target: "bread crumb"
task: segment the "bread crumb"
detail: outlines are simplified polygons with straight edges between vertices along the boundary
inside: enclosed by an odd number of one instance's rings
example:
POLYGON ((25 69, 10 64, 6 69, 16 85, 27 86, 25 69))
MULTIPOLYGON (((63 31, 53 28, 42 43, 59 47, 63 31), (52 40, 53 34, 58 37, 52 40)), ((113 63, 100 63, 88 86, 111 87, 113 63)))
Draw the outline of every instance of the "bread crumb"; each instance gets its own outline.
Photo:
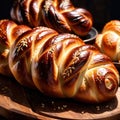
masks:
POLYGON ((53 104, 54 104, 54 101, 50 102, 53 104))
POLYGON ((100 106, 96 106, 96 108, 99 112, 100 109, 100 106))
POLYGON ((43 103, 41 103, 41 107, 44 108, 45 106, 45 104, 43 103))
POLYGON ((58 106, 58 110, 60 110, 60 106, 58 106))
POLYGON ((67 108, 67 105, 63 105, 63 108, 67 108))
POLYGON ((109 105, 107 105, 104 107, 109 108, 109 105))

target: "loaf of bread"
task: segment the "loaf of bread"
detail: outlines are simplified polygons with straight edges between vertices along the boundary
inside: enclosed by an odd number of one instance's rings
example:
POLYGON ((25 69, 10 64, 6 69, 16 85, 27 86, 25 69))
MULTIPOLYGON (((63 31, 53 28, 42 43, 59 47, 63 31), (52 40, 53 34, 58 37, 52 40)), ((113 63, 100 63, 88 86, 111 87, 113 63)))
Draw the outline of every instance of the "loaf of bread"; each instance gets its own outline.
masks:
POLYGON ((66 97, 75 99, 81 101, 93 103, 106 101, 111 99, 111 98, 115 97, 119 84, 119 76, 118 72, 116 68, 109 57, 102 53, 98 51, 98 50, 95 46, 86 44, 77 36, 73 34, 65 33, 60 34, 54 30, 50 28, 40 26, 32 29, 26 26, 18 25, 12 21, 8 20, 1 20, 0 23, 0 57, 4 55, 4 61, 0 61, 0 72, 6 74, 2 70, 7 66, 13 76, 20 84, 31 88, 35 88, 39 90, 44 94, 57 97, 66 97), (4 64, 5 61, 5 66, 4 64))
POLYGON ((49 27, 54 29, 60 33, 69 32, 67 33, 72 33, 76 34, 80 36, 84 36, 88 34, 89 30, 90 31, 93 24, 93 19, 91 13, 87 10, 82 8, 78 8, 74 7, 70 0, 15 0, 11 9, 11 12, 10 12, 12 20, 16 21, 16 22, 21 24, 25 24, 31 27, 36 27, 42 25, 49 27))
POLYGON ((12 44, 18 37, 19 36, 26 31, 30 30, 32 28, 27 27, 29 26, 21 25, 17 25, 15 22, 7 20, 0 20, 0 73, 4 75, 11 76, 12 76, 11 72, 8 65, 8 60, 9 50, 12 44))
POLYGON ((118 20, 112 20, 108 22, 108 24, 107 22, 103 28, 102 32, 98 35, 95 41, 95 45, 98 47, 101 52, 109 56, 112 60, 112 61, 116 62, 120 62, 120 21, 118 20))

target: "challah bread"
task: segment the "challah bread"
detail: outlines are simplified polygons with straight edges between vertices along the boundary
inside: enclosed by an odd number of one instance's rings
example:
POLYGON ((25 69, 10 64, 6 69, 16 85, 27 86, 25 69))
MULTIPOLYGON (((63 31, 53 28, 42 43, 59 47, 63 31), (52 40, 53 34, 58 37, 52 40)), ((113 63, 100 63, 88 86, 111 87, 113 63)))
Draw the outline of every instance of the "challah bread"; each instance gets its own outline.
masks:
POLYGON ((0 73, 4 75, 10 76, 12 75, 10 69, 9 70, 8 60, 9 50, 12 44, 16 39, 19 35, 28 30, 32 28, 28 28, 30 27, 24 25, 20 25, 18 26, 15 22, 7 20, 0 20, 0 73))
MULTIPOLYGON (((9 51, 10 49, 8 60, 10 70, 16 80, 22 85, 27 86, 32 88, 36 88, 45 94, 57 97, 67 97, 75 99, 79 101, 90 102, 94 103, 101 102, 109 100, 115 96, 118 88, 119 80, 119 75, 117 70, 109 57, 104 54, 100 53, 95 46, 85 44, 80 38, 75 35, 67 33, 59 34, 54 30, 50 28, 40 26, 32 29, 29 29, 20 34, 19 36, 15 37, 14 41, 11 39, 14 32, 16 33, 11 25, 11 30, 14 31, 7 32, 3 38, 7 38, 7 41, 13 41, 11 45, 9 51), (5 36, 9 35, 9 37, 5 37, 5 36)), ((1 23, 3 24, 7 22, 6 27, 9 29, 9 21, 3 20, 1 23)), ((17 26, 14 23, 13 26, 17 26)))
POLYGON ((108 24, 107 22, 103 28, 102 32, 96 37, 95 44, 99 49, 100 51, 108 55, 112 60, 112 61, 116 62, 120 62, 120 21, 118 20, 112 20, 108 22, 108 24))
POLYGON ((87 10, 82 8, 78 8, 74 7, 70 0, 15 0, 10 13, 13 20, 21 24, 26 24, 31 27, 36 27, 42 25, 52 28, 61 33, 67 32, 72 33, 74 33, 80 36, 84 36, 87 35, 91 28, 93 24, 93 19, 91 13, 87 10))

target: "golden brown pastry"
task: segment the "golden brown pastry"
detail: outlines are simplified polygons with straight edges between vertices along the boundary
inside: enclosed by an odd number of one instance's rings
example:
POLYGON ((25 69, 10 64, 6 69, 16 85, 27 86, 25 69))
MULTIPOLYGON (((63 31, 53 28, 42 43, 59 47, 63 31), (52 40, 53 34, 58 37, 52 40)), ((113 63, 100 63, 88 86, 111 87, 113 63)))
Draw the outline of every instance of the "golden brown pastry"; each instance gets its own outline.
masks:
MULTIPOLYGON (((109 100, 115 96, 118 88, 119 80, 119 75, 117 70, 109 57, 104 54, 100 53, 97 48, 91 45, 86 45, 78 36, 71 34, 66 33, 60 34, 54 30, 50 28, 45 27, 38 27, 31 29, 27 28, 29 29, 18 35, 18 33, 10 47, 9 45, 10 50, 8 59, 9 65, 11 72, 17 81, 21 84, 25 86, 32 87, 39 89, 43 93, 47 95, 58 97, 66 97, 75 99, 79 101, 90 102, 94 103, 97 102, 101 102, 109 100)), ((13 29, 8 33, 7 31, 4 37, 7 38, 6 41, 12 41, 12 34, 17 32, 13 29), (8 34, 10 36, 7 39, 8 34)), ((10 21, 3 20, 0 24, 5 24, 8 30, 14 27, 9 27, 10 21)), ((16 23, 12 25, 17 27, 16 23)), ((4 33, 4 28, 2 32, 4 33)), ((2 43, 1 46, 2 48, 2 43)))
POLYGON ((45 25, 46 26, 54 29, 61 33, 67 32, 72 33, 74 33, 78 35, 83 36, 87 35, 91 28, 93 24, 93 21, 91 13, 87 10, 82 8, 78 8, 74 7, 70 0, 15 0, 13 6, 11 10, 11 18, 21 24, 26 24, 32 27, 36 27, 41 25, 45 25))
POLYGON ((0 73, 4 75, 10 76, 12 75, 8 65, 8 60, 9 50, 12 44, 16 39, 16 37, 17 39, 19 35, 28 30, 32 28, 27 27, 29 26, 19 25, 19 26, 15 23, 12 21, 11 21, 4 19, 5 20, 0 20, 0 73))
POLYGON ((100 50, 102 52, 108 55, 112 60, 113 61, 117 61, 117 62, 119 61, 120 63, 120 21, 118 20, 112 20, 108 22, 108 24, 107 22, 103 28, 102 32, 98 35, 96 39, 95 44, 100 50))

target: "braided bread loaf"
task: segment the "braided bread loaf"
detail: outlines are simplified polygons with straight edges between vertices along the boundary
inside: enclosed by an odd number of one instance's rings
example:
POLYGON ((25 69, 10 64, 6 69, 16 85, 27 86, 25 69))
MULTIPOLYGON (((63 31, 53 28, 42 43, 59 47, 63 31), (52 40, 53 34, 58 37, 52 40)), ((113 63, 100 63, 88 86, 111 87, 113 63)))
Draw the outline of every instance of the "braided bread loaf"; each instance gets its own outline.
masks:
POLYGON ((4 20, 0 20, 0 73, 4 75, 12 76, 11 72, 8 65, 8 58, 9 50, 12 44, 18 37, 19 36, 26 31, 30 30, 32 28, 27 27, 29 26, 22 25, 18 25, 13 22, 14 21, 4 20))
MULTIPOLYGON (((0 31, 1 29, 0 36, 1 36, 0 43, 1 49, 0 53, 1 57, 6 49, 8 50, 6 59, 5 64, 8 60, 10 70, 13 75, 18 82, 23 85, 26 86, 39 89, 42 93, 53 96, 58 97, 68 97, 76 99, 80 101, 89 102, 102 102, 110 99, 114 97, 118 88, 119 80, 119 75, 117 70, 114 65, 109 58, 105 55, 99 52, 94 46, 85 44, 80 38, 75 35, 66 33, 59 34, 54 30, 49 28, 43 27, 38 27, 31 29, 25 26, 21 26, 17 25, 12 21, 6 20, 0 20, 0 31), (10 43, 9 44, 4 43, 10 43)), ((0 61, 0 66, 3 62, 0 61)))
POLYGON ((100 51, 108 55, 112 60, 112 61, 116 62, 115 61, 117 62, 120 61, 120 21, 118 20, 112 20, 107 23, 105 25, 102 31, 97 37, 95 41, 95 45, 99 48, 100 51))
POLYGON ((91 28, 93 24, 93 21, 91 13, 85 9, 81 8, 75 8, 71 2, 69 1, 71 0, 15 0, 15 1, 12 8, 11 9, 11 18, 15 21, 21 24, 25 24, 31 27, 36 27, 42 25, 52 28, 61 33, 67 32, 72 33, 74 33, 78 35, 83 36, 87 35, 91 28))

